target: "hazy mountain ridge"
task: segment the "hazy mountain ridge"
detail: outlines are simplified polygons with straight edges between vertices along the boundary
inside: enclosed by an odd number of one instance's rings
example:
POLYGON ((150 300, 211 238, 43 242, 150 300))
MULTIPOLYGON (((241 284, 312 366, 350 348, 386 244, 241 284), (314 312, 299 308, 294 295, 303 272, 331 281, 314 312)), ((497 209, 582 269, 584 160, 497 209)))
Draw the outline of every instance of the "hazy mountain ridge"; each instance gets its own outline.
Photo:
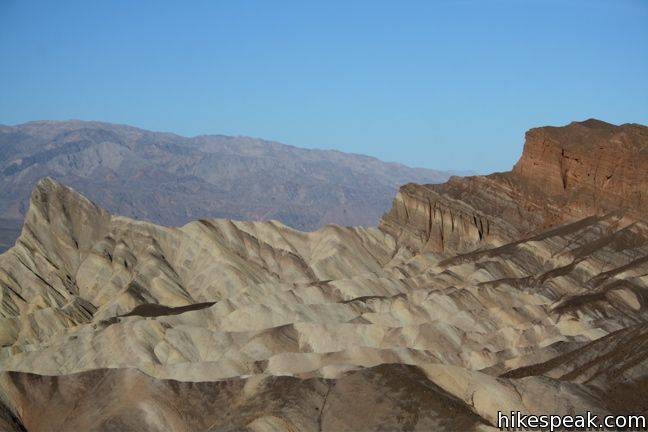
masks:
POLYGON ((445 181, 449 173, 383 162, 371 157, 330 150, 304 149, 259 139, 213 135, 188 138, 169 133, 152 132, 128 126, 96 122, 69 121, 65 122, 42 121, 15 126, 0 126, 0 218, 22 220, 26 212, 29 194, 35 183, 44 176, 50 176, 72 186, 112 212, 176 227, 195 219, 217 217, 247 220, 277 219, 299 229, 315 229, 327 223, 375 226, 400 185, 410 181, 424 183, 445 181))

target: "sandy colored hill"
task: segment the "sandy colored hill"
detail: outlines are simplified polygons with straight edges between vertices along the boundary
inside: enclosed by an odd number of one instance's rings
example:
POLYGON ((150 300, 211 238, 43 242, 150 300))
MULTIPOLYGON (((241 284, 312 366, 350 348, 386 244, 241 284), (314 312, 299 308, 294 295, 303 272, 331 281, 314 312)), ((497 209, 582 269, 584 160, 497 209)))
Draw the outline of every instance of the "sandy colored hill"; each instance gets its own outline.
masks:
MULTIPOLYGON (((348 228, 330 225, 313 232, 299 232, 277 221, 255 222, 208 219, 172 228, 112 215, 63 184, 46 177, 33 190, 22 233, 15 247, 0 256, 0 424, 7 430, 167 431, 276 430, 368 431, 385 430, 448 431, 495 431, 497 410, 531 413, 647 413, 645 387, 648 368, 646 342, 648 263, 648 227, 636 205, 625 205, 633 195, 631 175, 605 189, 594 207, 581 186, 597 194, 596 181, 578 186, 579 192, 537 186, 533 166, 550 173, 559 159, 536 164, 528 153, 538 132, 528 133, 525 153, 513 172, 482 177, 454 178, 442 186, 404 186, 378 228, 348 228)), ((645 130, 638 126, 618 126, 589 122, 569 124, 555 136, 573 136, 595 126, 581 142, 564 146, 574 152, 595 137, 645 130)), ((643 144, 634 147, 618 144, 641 160, 643 144)))

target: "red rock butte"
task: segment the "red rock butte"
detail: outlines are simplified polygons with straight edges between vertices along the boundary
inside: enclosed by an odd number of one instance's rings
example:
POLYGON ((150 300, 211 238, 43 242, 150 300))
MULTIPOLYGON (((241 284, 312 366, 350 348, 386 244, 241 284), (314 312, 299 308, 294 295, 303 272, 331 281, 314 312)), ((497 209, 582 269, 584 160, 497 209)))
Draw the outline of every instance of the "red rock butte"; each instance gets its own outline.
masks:
POLYGON ((438 185, 422 185, 409 184, 401 188, 391 210, 382 220, 381 227, 416 248, 425 247, 435 251, 464 252, 485 244, 499 244, 577 219, 614 212, 620 212, 632 219, 641 219, 648 209, 648 127, 636 124, 626 124, 617 126, 594 119, 581 122, 573 122, 566 126, 534 128, 527 132, 522 156, 510 172, 471 177, 453 177, 446 183, 438 185))

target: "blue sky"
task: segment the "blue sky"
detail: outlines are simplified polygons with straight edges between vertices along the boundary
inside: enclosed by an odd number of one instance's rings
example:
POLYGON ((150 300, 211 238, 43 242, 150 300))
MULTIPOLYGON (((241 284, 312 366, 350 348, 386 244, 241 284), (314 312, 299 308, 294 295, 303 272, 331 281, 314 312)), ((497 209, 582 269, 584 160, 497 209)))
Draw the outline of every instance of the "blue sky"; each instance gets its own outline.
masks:
POLYGON ((261 137, 303 147, 330 148, 371 155, 416 166, 485 172, 509 169, 520 155, 525 129, 543 124, 559 125, 592 117, 615 123, 648 123, 648 2, 642 0, 532 1, 233 1, 64 1, 0 0, 0 124, 14 124, 39 119, 83 119, 122 123, 187 135, 215 133, 261 137))

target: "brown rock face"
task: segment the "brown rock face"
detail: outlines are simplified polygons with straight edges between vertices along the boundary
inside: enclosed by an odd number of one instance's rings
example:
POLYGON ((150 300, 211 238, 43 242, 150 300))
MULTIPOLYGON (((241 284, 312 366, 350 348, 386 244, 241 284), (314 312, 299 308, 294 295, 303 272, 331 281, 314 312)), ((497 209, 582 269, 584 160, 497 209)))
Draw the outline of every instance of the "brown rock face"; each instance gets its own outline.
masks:
POLYGON ((9 426, 1 430, 9 432, 17 431, 48 432, 54 430, 184 432, 204 431, 279 430, 324 431, 411 430, 415 425, 420 430, 476 430, 482 422, 480 418, 448 394, 428 382, 424 374, 416 368, 403 365, 384 365, 349 374, 338 380, 318 378, 301 379, 285 376, 189 383, 155 379, 140 372, 126 369, 106 369, 64 376, 40 377, 32 374, 10 373, 0 374, 0 383, 18 395, 28 392, 36 397, 20 399, 18 403, 22 412, 31 414, 23 417, 24 426, 17 423, 15 418, 8 418, 9 426), (97 415, 78 415, 80 411, 97 415))
POLYGON ((473 250, 484 245, 500 245, 531 231, 543 223, 542 212, 546 210, 534 201, 527 201, 521 205, 522 192, 509 175, 496 174, 488 176, 466 177, 453 177, 444 185, 421 185, 409 184, 401 188, 390 211, 382 219, 380 228, 398 238, 399 242, 413 250, 427 250, 446 253, 463 252, 473 250))
POLYGON ((588 120, 581 123, 574 122, 565 127, 547 127, 531 129, 526 135, 526 141, 522 157, 512 171, 532 183, 541 185, 549 196, 564 197, 569 204, 580 206, 583 213, 608 211, 612 208, 627 208, 645 212, 648 208, 648 128, 635 124, 616 126, 596 120, 588 120))
POLYGON ((599 215, 614 211, 623 211, 635 219, 641 218, 648 208, 648 128, 642 125, 628 124, 617 126, 596 120, 588 120, 581 123, 575 122, 563 127, 548 127, 536 128, 527 132, 523 155, 511 172, 471 177, 452 177, 447 183, 438 185, 407 185, 401 188, 390 211, 383 218, 380 227, 398 238, 400 242, 415 250, 429 250, 448 253, 467 252, 486 245, 496 246, 545 229, 592 215, 599 215))

